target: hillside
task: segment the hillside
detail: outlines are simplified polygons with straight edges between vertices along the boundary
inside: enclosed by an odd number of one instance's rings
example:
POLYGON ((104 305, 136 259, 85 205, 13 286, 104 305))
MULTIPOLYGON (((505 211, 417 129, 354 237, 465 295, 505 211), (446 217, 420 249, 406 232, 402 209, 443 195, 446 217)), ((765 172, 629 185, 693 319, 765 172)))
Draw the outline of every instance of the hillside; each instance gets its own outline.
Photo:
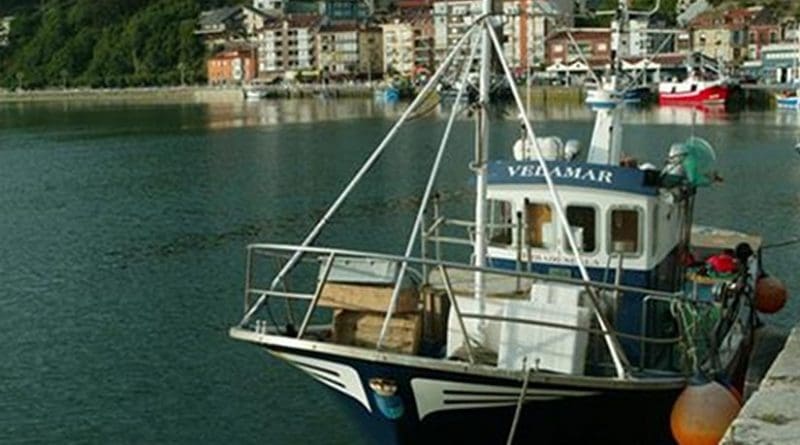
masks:
POLYGON ((49 0, 37 1, 6 0, 0 3, 0 16, 12 11, 16 17, 11 28, 11 46, 0 49, 0 85, 8 87, 38 88, 48 86, 78 86, 113 87, 180 84, 182 74, 186 83, 195 83, 204 79, 204 48, 193 34, 199 12, 204 9, 237 2, 233 0, 49 0))

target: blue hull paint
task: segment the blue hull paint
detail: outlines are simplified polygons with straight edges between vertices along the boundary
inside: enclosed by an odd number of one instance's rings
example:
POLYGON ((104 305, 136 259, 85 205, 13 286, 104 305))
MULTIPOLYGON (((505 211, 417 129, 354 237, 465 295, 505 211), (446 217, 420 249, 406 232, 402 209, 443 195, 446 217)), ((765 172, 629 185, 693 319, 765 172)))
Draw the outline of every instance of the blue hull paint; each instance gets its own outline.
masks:
MULTIPOLYGON (((276 348, 272 350, 296 354, 346 365, 356 369, 372 406, 372 413, 351 397, 334 390, 330 391, 357 423, 372 444, 493 444, 506 443, 516 406, 510 405, 499 407, 458 409, 432 412, 420 420, 411 383, 412 379, 421 378, 490 386, 517 392, 521 391, 521 381, 510 379, 503 379, 438 371, 425 368, 371 362, 314 352, 276 348), (368 383, 372 377, 390 378, 397 383, 397 394, 404 406, 404 415, 398 419, 390 419, 380 412, 368 383)), ((521 412, 514 443, 533 443, 546 445, 598 443, 664 445, 674 443, 669 430, 669 417, 671 408, 681 389, 672 388, 658 391, 637 389, 619 390, 587 387, 578 389, 597 393, 590 396, 565 398, 543 401, 526 401, 521 412)), ((536 384, 531 383, 528 388, 528 395, 540 391, 577 390, 574 386, 536 384)))
POLYGON ((800 104, 800 98, 796 97, 787 97, 783 98, 777 98, 777 104, 779 108, 790 109, 797 109, 800 104))

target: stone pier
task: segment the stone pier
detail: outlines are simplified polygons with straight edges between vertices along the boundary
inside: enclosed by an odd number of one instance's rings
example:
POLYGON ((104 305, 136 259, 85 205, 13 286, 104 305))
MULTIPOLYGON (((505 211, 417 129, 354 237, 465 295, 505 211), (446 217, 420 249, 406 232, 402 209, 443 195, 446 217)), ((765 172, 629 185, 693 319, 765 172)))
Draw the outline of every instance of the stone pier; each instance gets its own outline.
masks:
POLYGON ((791 445, 800 444, 800 325, 792 330, 783 349, 765 375, 758 388, 748 400, 720 443, 724 445, 765 445, 772 444, 791 445))

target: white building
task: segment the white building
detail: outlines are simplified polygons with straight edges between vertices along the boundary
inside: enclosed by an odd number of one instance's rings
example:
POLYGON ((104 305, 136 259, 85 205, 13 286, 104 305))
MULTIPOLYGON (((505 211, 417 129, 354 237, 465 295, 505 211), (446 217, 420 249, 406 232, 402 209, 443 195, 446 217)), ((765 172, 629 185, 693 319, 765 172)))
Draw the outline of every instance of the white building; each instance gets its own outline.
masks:
MULTIPOLYGON (((574 21, 575 2, 571 0, 503 0, 502 9, 505 16, 503 31, 505 39, 504 51, 507 59, 513 67, 523 70, 544 63, 545 57, 546 39, 548 32, 556 27, 555 22, 560 26, 571 26, 574 21)), ((434 4, 435 51, 437 62, 441 62, 447 54, 448 49, 453 47, 481 12, 481 2, 466 0, 436 0, 434 4)))
POLYGON ((290 16, 276 22, 267 24, 258 36, 258 64, 260 77, 274 77, 278 75, 292 78, 298 74, 316 75, 316 33, 319 26, 320 17, 316 15, 300 15, 296 16, 290 16))
POLYGON ((283 0, 253 0, 253 8, 265 12, 282 12, 284 8, 286 2, 283 0))
POLYGON ((414 31, 412 25, 406 22, 396 20, 395 22, 381 25, 383 44, 383 72, 387 74, 396 72, 405 75, 410 75, 414 69, 414 31))

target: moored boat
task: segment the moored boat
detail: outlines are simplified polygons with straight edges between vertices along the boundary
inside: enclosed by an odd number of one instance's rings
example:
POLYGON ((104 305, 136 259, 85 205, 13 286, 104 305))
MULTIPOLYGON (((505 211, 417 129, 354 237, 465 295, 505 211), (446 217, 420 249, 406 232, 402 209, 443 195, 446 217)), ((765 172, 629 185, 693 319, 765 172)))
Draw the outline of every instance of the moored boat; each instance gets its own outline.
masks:
MULTIPOLYGON (((520 140, 499 160, 489 158, 489 97, 493 56, 509 80, 514 79, 488 13, 461 38, 398 121, 299 245, 259 244, 248 246, 243 318, 229 331, 232 338, 252 343, 309 375, 331 392, 375 443, 427 443, 437 441, 476 443, 659 443, 670 442, 670 417, 676 400, 697 376, 741 389, 756 318, 753 311, 756 285, 762 274, 760 238, 720 229, 693 228, 695 195, 714 181, 714 149, 697 136, 669 146, 667 165, 662 169, 623 156, 620 97, 606 107, 595 107, 595 126, 585 159, 579 159, 580 142, 535 134, 514 82, 509 83, 521 124, 520 140), (471 57, 460 58, 461 85, 465 85, 483 36, 478 104, 461 104, 464 87, 458 89, 403 253, 368 252, 312 245, 367 172, 377 163, 399 129, 418 109, 463 48, 471 43, 471 57), (445 216, 434 190, 454 121, 469 106, 475 106, 475 194, 474 221, 445 216), (307 303, 295 315, 297 301, 307 303)), ((616 20, 627 20, 627 2, 621 1, 616 20)))
POLYGON ((783 109, 800 109, 800 98, 797 94, 797 91, 786 91, 775 95, 776 103, 778 108, 783 109))
POLYGON ((695 105, 724 104, 729 96, 730 88, 726 80, 722 79, 705 80, 695 76, 691 76, 681 81, 676 80, 666 81, 659 83, 659 104, 664 105, 671 105, 690 104, 695 105))

